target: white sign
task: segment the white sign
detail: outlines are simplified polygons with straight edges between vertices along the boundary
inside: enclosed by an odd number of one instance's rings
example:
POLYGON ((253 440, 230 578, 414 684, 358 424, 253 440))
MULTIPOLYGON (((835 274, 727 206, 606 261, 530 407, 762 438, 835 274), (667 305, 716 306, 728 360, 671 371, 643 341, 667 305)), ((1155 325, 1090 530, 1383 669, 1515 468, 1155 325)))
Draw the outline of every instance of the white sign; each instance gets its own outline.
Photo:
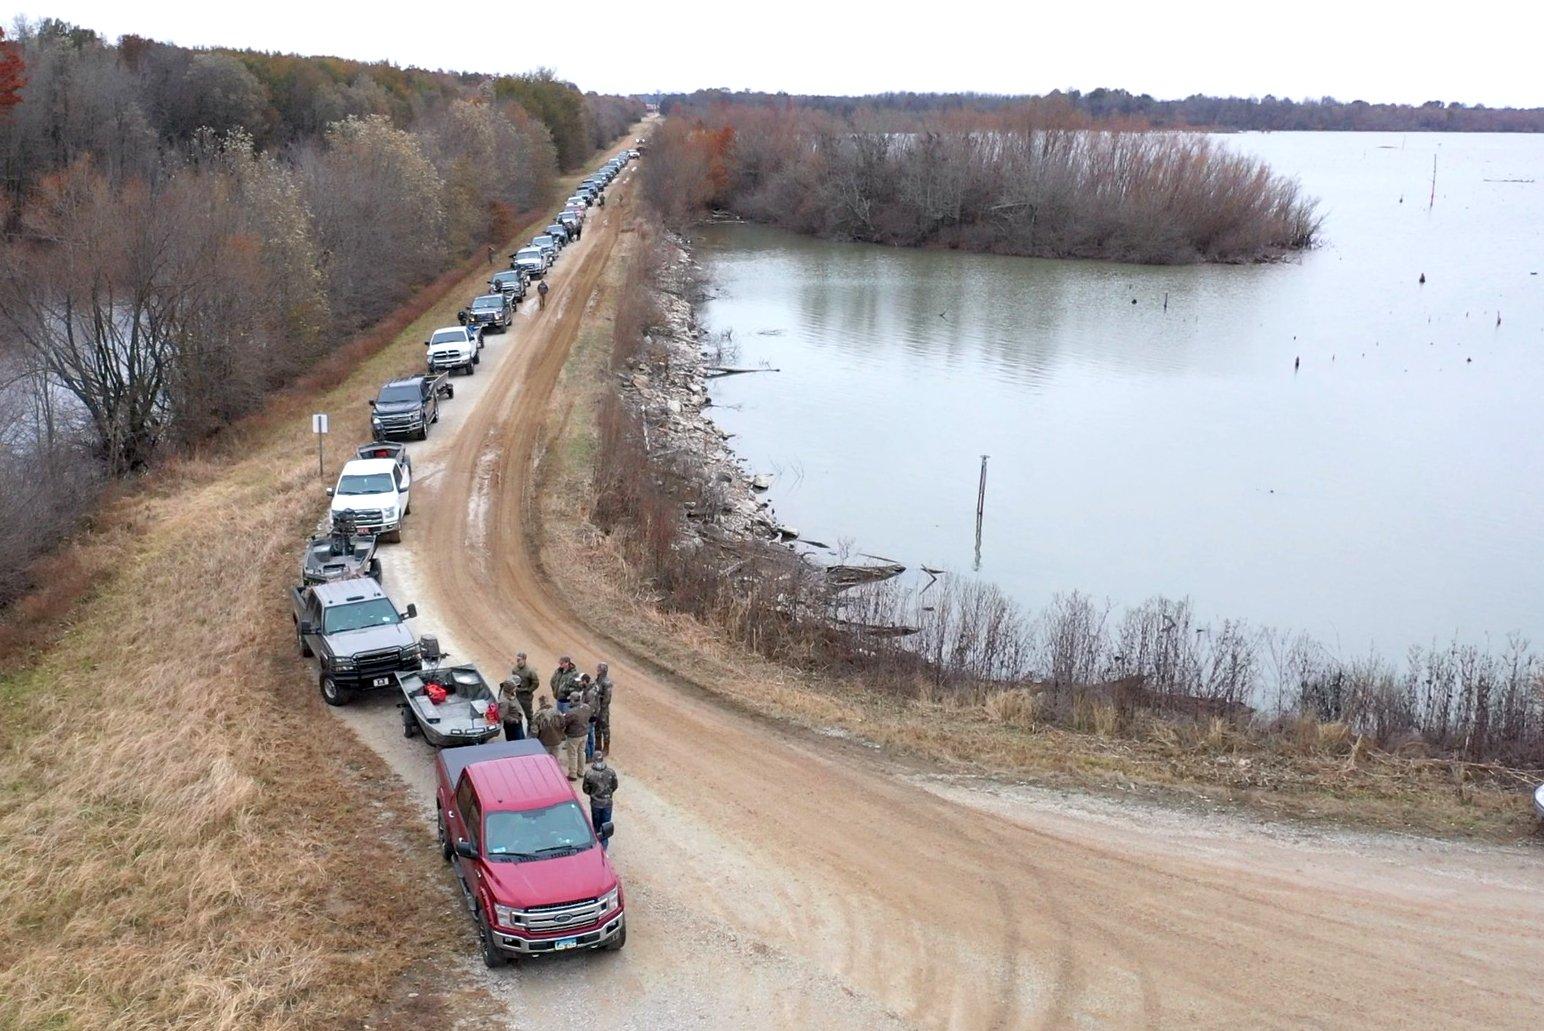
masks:
POLYGON ((312 415, 312 428, 314 433, 319 434, 327 434, 329 430, 328 414, 324 413, 317 413, 312 415))

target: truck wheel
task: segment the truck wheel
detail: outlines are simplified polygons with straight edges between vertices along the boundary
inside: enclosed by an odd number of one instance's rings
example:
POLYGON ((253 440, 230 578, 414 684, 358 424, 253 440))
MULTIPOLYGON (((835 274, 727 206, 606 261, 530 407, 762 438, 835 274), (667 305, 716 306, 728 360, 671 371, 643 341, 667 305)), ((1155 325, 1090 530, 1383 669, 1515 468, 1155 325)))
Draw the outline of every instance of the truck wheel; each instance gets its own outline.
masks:
POLYGON ((304 636, 300 634, 297 622, 296 631, 296 636, 299 653, 304 658, 309 658, 313 656, 312 650, 305 640, 304 636))
POLYGON ((625 923, 618 935, 604 946, 605 951, 610 951, 614 952, 622 950, 625 945, 627 934, 627 929, 625 923))
POLYGON ((448 862, 452 859, 454 852, 450 844, 444 811, 437 804, 437 817, 436 826, 438 846, 443 859, 448 862))
POLYGON ((379 585, 383 580, 383 569, 379 558, 373 558, 370 563, 369 568, 369 574, 379 585))
MULTIPOLYGON (((480 364, 480 353, 478 353, 473 355, 472 363, 474 366, 480 364)), ((475 374, 475 370, 470 370, 470 374, 475 374)))
POLYGON ((404 706, 401 710, 404 737, 410 739, 416 736, 418 729, 416 721, 410 711, 404 706))
POLYGON ((427 440, 428 434, 428 424, 426 424, 416 433, 416 440, 423 441, 427 440))
POLYGON ((347 689, 341 687, 329 676, 324 673, 319 676, 319 689, 323 699, 329 706, 344 706, 349 700, 350 694, 347 689))
POLYGON ((390 542, 400 544, 402 541, 402 530, 399 523, 399 528, 390 534, 390 542))
POLYGON ((447 383, 445 390, 445 396, 448 400, 454 398, 454 388, 447 383))
POLYGON ((495 946, 490 924, 479 907, 477 919, 482 956, 486 966, 490 969, 496 969, 504 965, 507 957, 495 946))

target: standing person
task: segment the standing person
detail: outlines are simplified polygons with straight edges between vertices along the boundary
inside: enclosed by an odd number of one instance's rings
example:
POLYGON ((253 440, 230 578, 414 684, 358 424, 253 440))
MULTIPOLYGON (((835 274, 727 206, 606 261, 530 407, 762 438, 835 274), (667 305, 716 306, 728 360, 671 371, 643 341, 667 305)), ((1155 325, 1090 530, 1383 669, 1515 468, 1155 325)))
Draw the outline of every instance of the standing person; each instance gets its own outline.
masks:
POLYGON ((518 651, 511 672, 511 680, 515 682, 514 696, 524 716, 528 726, 533 717, 532 703, 535 693, 540 688, 539 675, 528 663, 526 653, 518 651))
POLYGON ((539 308, 544 311, 549 288, 545 278, 539 284, 537 289, 539 300, 539 308))
MULTIPOLYGON (((584 776, 582 786, 585 793, 589 795, 592 825, 598 837, 602 834, 601 827, 612 820, 613 796, 618 787, 618 776, 606 761, 605 752, 597 752, 592 767, 584 776)), ((600 838, 603 849, 608 848, 609 834, 600 838)))
POLYGON ((611 749, 610 726, 610 706, 615 686, 609 676, 609 664, 602 662, 597 664, 593 690, 594 697, 595 753, 609 753, 611 749))
POLYGON ((563 655, 549 682, 549 686, 553 694, 559 712, 567 712, 569 705, 569 699, 573 684, 577 679, 577 670, 570 656, 563 655))
POLYGON ((568 762, 568 779, 576 781, 583 777, 585 770, 585 750, 589 727, 590 710, 583 695, 576 693, 571 695, 568 711, 563 714, 565 736, 564 741, 568 762))
POLYGON ((582 699, 589 712, 585 750, 586 761, 593 757, 595 750, 595 722, 596 700, 591 679, 589 674, 582 674, 573 688, 570 699, 576 701, 582 699))
POLYGON ((519 682, 516 676, 517 670, 512 670, 511 677, 500 682, 497 694, 497 703, 506 741, 522 740, 526 735, 526 724, 529 720, 529 703, 524 707, 519 703, 518 692, 519 682))
POLYGON ((489 265, 492 266, 495 262, 495 254, 494 247, 490 244, 487 248, 487 254, 489 265))
POLYGON ((539 709, 532 723, 532 731, 550 756, 558 760, 558 749, 565 739, 565 724, 564 717, 553 709, 551 700, 544 695, 540 698, 539 709))

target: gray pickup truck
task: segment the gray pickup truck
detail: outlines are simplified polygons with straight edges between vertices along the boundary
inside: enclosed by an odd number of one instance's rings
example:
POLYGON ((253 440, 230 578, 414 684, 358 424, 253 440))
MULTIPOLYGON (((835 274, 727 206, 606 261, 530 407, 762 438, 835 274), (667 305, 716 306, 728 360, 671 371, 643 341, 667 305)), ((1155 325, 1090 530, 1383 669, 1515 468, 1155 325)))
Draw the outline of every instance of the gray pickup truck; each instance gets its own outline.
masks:
POLYGON ((317 660, 319 690, 327 705, 345 705, 357 692, 396 687, 396 673, 419 671, 422 665, 422 647, 404 622, 417 616, 416 607, 410 604, 401 613, 374 579, 363 577, 290 588, 294 623, 299 654, 317 660))
POLYGON ((407 377, 390 381, 383 385, 377 397, 370 400, 372 433, 378 439, 403 436, 423 440, 427 438, 430 425, 438 421, 438 404, 441 399, 452 397, 454 392, 445 374, 433 372, 427 375, 407 377))

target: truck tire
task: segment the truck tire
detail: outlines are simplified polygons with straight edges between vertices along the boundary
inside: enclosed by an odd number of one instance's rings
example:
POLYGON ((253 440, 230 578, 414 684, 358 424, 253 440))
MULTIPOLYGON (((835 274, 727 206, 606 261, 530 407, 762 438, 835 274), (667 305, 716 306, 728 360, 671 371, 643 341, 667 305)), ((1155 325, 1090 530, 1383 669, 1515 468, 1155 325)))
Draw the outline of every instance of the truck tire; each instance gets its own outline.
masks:
POLYGON ((480 906, 477 913, 477 920, 480 949, 484 963, 490 969, 496 969, 506 964, 506 956, 498 949, 494 943, 490 924, 480 906))
POLYGON ((454 388, 447 383, 445 390, 445 397, 448 399, 454 399, 454 388))
MULTIPOLYGON (((399 528, 391 533, 389 536, 390 543, 400 544, 403 538, 402 535, 403 532, 399 522, 399 528)), ((404 511, 404 517, 406 514, 404 511)))
POLYGON ((302 658, 309 658, 313 656, 312 650, 305 640, 304 636, 300 634, 297 621, 296 628, 296 636, 299 653, 302 658))
POLYGON ((405 705, 400 709, 403 726, 403 736, 410 739, 414 737, 418 734, 418 727, 415 718, 405 705))
POLYGON ((438 847, 443 859, 448 862, 452 859, 454 852, 450 843, 443 808, 437 805, 437 813, 436 828, 438 847))
MULTIPOLYGON (((480 364, 480 349, 479 352, 474 354, 472 361, 473 366, 480 364)), ((475 374, 475 369, 472 369, 469 374, 475 374)))
POLYGON ((626 943, 627 931, 625 923, 619 934, 611 941, 604 946, 604 950, 614 952, 622 950, 626 943))
POLYGON ((319 690, 324 701, 331 706, 343 706, 350 700, 351 694, 346 688, 340 687, 327 673, 321 673, 319 677, 319 690))
POLYGON ((428 423, 425 423, 417 432, 416 439, 420 441, 424 441, 427 440, 428 434, 428 423))
POLYGON ((369 567, 369 576, 379 584, 383 582, 383 569, 379 558, 372 558, 369 567))

